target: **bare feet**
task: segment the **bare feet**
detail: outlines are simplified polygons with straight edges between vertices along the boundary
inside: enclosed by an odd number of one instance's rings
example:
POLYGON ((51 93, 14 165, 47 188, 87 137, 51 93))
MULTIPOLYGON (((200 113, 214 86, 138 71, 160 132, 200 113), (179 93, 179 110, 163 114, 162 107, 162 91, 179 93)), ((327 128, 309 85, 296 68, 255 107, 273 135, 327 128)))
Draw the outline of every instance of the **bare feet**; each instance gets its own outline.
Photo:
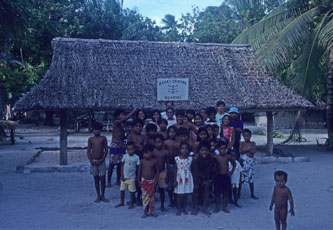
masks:
POLYGON ((226 209, 223 209, 223 212, 228 213, 230 213, 230 211, 226 209))
POLYGON ((125 205, 122 203, 120 203, 116 205, 115 208, 118 208, 125 205))
POLYGON ((148 216, 145 212, 141 218, 147 218, 147 216, 148 216))
POLYGON ((134 209, 134 205, 132 204, 133 205, 129 205, 128 209, 134 209))
POLYGON ((251 195, 251 198, 256 199, 254 200, 259 199, 259 198, 254 195, 251 195))
POLYGON ((217 208, 212 212, 217 213, 220 211, 219 208, 217 208))
POLYGON ((100 199, 102 198, 98 197, 97 198, 94 202, 98 203, 99 202, 102 200, 100 199))
POLYGON ((183 210, 183 214, 186 215, 189 213, 185 210, 183 210))
POLYGON ((105 197, 101 197, 101 201, 105 202, 109 202, 110 201, 105 198, 105 197))
POLYGON ((203 209, 202 212, 207 215, 210 216, 211 214, 207 209, 203 209))
POLYGON ((181 215, 181 211, 179 209, 176 214, 178 216, 180 216, 181 215))
POLYGON ((160 209, 162 212, 165 212, 166 210, 162 205, 160 209))

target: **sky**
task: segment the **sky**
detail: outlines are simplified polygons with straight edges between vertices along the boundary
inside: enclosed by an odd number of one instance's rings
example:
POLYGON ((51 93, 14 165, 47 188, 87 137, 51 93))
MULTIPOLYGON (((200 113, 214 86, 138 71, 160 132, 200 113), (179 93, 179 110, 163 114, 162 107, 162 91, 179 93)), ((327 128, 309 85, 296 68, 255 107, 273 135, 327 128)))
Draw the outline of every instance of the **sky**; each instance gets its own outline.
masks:
POLYGON ((124 8, 135 9, 142 15, 150 18, 156 21, 157 25, 161 25, 161 19, 167 14, 172 14, 178 19, 184 14, 192 12, 192 6, 197 6, 201 10, 205 9, 208 6, 219 6, 224 0, 124 0, 123 6, 124 8))

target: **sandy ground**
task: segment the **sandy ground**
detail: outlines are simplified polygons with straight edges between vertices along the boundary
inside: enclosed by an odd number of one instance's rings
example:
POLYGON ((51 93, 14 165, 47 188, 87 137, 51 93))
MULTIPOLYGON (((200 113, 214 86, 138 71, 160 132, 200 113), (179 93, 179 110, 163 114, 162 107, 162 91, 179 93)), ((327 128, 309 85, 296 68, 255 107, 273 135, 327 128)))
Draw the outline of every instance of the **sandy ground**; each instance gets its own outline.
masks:
MULTIPOLYGON (((287 171, 289 175, 288 185, 294 194, 296 216, 292 217, 288 216, 288 229, 333 229, 333 221, 331 217, 333 213, 333 181, 330 177, 333 173, 333 153, 313 145, 316 138, 322 140, 325 136, 325 130, 309 130, 303 134, 309 142, 298 145, 280 147, 296 156, 306 156, 311 158, 310 162, 283 164, 266 164, 256 165, 255 185, 256 195, 261 199, 257 200, 250 199, 248 186, 244 187, 240 203, 243 207, 239 209, 229 204, 231 214, 218 213, 207 217, 201 213, 197 216, 175 216, 175 209, 170 209, 165 213, 158 211, 159 216, 155 218, 140 219, 143 212, 142 207, 137 207, 133 210, 128 210, 126 206, 117 209, 113 207, 119 202, 119 186, 113 186, 106 190, 106 197, 110 199, 110 203, 94 203, 95 195, 92 176, 87 172, 83 173, 15 173, 16 166, 26 162, 37 152, 36 147, 54 147, 58 145, 58 128, 46 128, 30 129, 18 129, 17 136, 23 139, 17 138, 17 145, 0 145, 0 182, 2 186, 0 190, 0 229, 274 229, 273 213, 268 210, 271 195, 274 185, 273 172, 279 169, 287 171)), ((85 146, 89 134, 74 134, 69 136, 69 146, 85 146)), ((265 141, 263 136, 254 136, 254 140, 259 144, 265 141)), ((214 204, 210 203, 209 210, 213 210, 214 204)), ((187 207, 191 211, 191 201, 187 207)), ((109 140, 112 135, 106 134, 109 140)), ((155 208, 159 208, 158 200, 155 208)), ((275 140, 276 144, 282 140, 275 140)))

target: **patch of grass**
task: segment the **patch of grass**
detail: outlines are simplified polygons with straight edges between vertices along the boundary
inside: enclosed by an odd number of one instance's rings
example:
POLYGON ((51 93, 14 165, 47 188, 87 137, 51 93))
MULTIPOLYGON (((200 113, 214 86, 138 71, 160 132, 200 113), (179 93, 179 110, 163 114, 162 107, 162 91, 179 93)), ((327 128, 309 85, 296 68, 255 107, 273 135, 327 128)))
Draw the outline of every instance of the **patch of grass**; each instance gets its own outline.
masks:
POLYGON ((307 142, 307 139, 303 137, 300 136, 296 137, 294 136, 292 139, 293 142, 299 142, 299 143, 303 142, 307 142))
POLYGON ((273 132, 273 138, 283 138, 283 134, 277 132, 273 132))
POLYGON ((256 131, 255 129, 252 133, 252 134, 259 135, 266 135, 267 134, 264 130, 258 129, 256 131))

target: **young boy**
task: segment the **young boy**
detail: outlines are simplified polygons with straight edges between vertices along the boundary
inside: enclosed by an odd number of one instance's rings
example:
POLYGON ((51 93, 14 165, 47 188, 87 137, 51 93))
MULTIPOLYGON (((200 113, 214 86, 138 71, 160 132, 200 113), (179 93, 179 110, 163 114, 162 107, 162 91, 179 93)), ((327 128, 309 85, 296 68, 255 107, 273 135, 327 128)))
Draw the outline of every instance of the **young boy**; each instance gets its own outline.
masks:
POLYGON ((216 109, 213 107, 209 107, 209 109, 208 107, 206 111, 208 118, 206 122, 205 120, 205 124, 208 125, 218 124, 219 125, 215 118, 216 114, 216 109))
POLYGON ((152 217, 157 217, 157 214, 155 212, 155 188, 157 184, 158 180, 158 166, 155 160, 152 158, 153 146, 149 145, 145 145, 144 147, 143 145, 143 158, 140 163, 137 180, 142 191, 142 199, 144 207, 144 214, 141 218, 145 218, 149 215, 154 216, 152 217))
POLYGON ((159 119, 158 122, 157 122, 160 129, 161 130, 157 133, 163 135, 163 136, 166 141, 167 137, 167 133, 168 121, 165 119, 159 119))
POLYGON ((235 107, 231 107, 229 111, 230 117, 231 117, 230 126, 234 128, 235 132, 235 141, 233 147, 237 154, 237 158, 239 161, 239 148, 241 137, 243 130, 244 129, 242 120, 240 120, 239 113, 238 109, 235 107))
POLYGON ((220 127, 216 124, 214 124, 210 127, 212 127, 212 138, 216 138, 219 139, 220 137, 219 133, 220 135, 220 127))
POLYGON ((169 161, 168 182, 168 193, 170 202, 169 207, 175 207, 174 190, 173 183, 174 183, 173 179, 174 179, 175 158, 175 157, 177 153, 176 150, 178 146, 178 142, 176 139, 177 132, 177 128, 175 126, 171 126, 168 128, 167 135, 168 133, 168 138, 164 143, 164 145, 169 155, 169 161))
POLYGON ((195 147, 193 142, 189 139, 189 131, 188 129, 184 127, 179 127, 181 128, 177 129, 178 142, 176 150, 176 153, 178 153, 180 149, 180 145, 182 142, 186 142, 189 145, 190 149, 190 156, 194 155, 193 154, 194 148, 195 147))
POLYGON ((254 155, 256 151, 256 143, 251 141, 251 137, 252 133, 249 129, 244 129, 243 134, 244 141, 240 142, 240 146, 239 151, 241 155, 240 158, 243 163, 243 171, 241 172, 242 178, 242 182, 240 185, 238 195, 239 198, 241 193, 242 183, 247 183, 250 185, 251 198, 255 199, 259 199, 254 194, 254 155))
POLYGON ((133 142, 134 144, 135 154, 139 156, 140 160, 142 157, 142 148, 144 144, 144 142, 145 136, 141 134, 143 126, 144 125, 142 120, 138 119, 135 119, 133 123, 133 126, 132 131, 127 137, 127 142, 133 142))
POLYGON ((222 119, 223 115, 225 112, 225 102, 223 101, 218 101, 216 105, 216 108, 217 112, 215 116, 215 119, 218 125, 220 126, 221 122, 222 124, 222 119))
POLYGON ((148 125, 147 123, 146 130, 146 134, 144 142, 144 145, 148 145, 147 144, 154 146, 154 140, 157 130, 157 126, 155 124, 149 123, 148 125))
POLYGON ((116 110, 114 113, 114 118, 112 134, 112 141, 110 147, 110 161, 108 171, 107 183, 107 187, 111 187, 111 180, 113 172, 114 167, 117 166, 117 176, 116 185, 120 185, 121 164, 121 160, 122 156, 125 152, 125 142, 124 144, 125 138, 125 133, 123 127, 123 123, 129 119, 137 110, 137 107, 130 112, 130 113, 126 115, 124 111, 120 109, 116 110))
POLYGON ((221 192, 223 195, 223 210, 226 214, 231 212, 227 209, 227 205, 229 198, 229 193, 231 185, 231 181, 230 176, 234 171, 235 167, 234 165, 231 171, 229 171, 229 162, 231 162, 230 158, 229 157, 226 153, 227 147, 227 143, 220 141, 219 141, 217 145, 217 148, 219 153, 216 157, 218 171, 218 175, 216 176, 214 185, 214 189, 216 193, 216 206, 215 213, 219 212, 220 206, 221 192))
POLYGON ((164 138, 161 134, 157 134, 155 137, 155 147, 153 151, 153 157, 156 161, 158 166, 159 175, 158 176, 158 188, 160 195, 161 206, 160 209, 162 212, 166 211, 165 206, 164 208, 165 194, 165 190, 168 186, 168 180, 165 165, 167 166, 167 171, 169 171, 169 156, 168 152, 164 147, 164 138))
POLYGON ((274 216, 276 228, 278 230, 280 230, 280 222, 282 225, 282 229, 285 230, 287 225, 286 223, 288 211, 288 201, 289 199, 290 209, 289 211, 293 217, 295 214, 294 210, 294 206, 292 194, 289 188, 285 185, 287 181, 288 174, 286 172, 282 171, 276 171, 274 174, 274 178, 276 183, 272 197, 271 203, 269 209, 272 210, 273 206, 274 205, 275 205, 274 212, 274 216))
POLYGON ((216 167, 216 161, 215 156, 213 156, 209 153, 210 145, 208 141, 200 141, 198 149, 199 154, 194 157, 193 166, 194 189, 193 194, 193 203, 194 207, 192 215, 197 215, 198 211, 198 199, 199 195, 202 195, 203 201, 203 213, 210 216, 210 212, 207 209, 210 190, 211 185, 210 180, 213 178, 216 167))
POLYGON ((130 202, 129 209, 133 209, 134 207, 134 201, 136 189, 135 181, 136 177, 136 173, 139 165, 140 164, 140 160, 138 156, 134 154, 135 150, 133 142, 128 142, 127 145, 126 149, 127 153, 123 156, 122 160, 121 171, 121 175, 120 196, 120 204, 116 205, 115 207, 117 208, 123 206, 124 206, 125 191, 129 189, 130 195, 130 202))
POLYGON ((105 159, 107 155, 108 148, 107 144, 107 140, 105 136, 101 136, 101 133, 103 126, 101 123, 95 122, 93 129, 94 136, 89 138, 88 141, 87 155, 90 162, 91 163, 90 172, 93 175, 94 179, 95 188, 97 193, 97 198, 94 202, 101 202, 99 201, 110 202, 104 197, 105 191, 105 180, 106 168, 105 159))

